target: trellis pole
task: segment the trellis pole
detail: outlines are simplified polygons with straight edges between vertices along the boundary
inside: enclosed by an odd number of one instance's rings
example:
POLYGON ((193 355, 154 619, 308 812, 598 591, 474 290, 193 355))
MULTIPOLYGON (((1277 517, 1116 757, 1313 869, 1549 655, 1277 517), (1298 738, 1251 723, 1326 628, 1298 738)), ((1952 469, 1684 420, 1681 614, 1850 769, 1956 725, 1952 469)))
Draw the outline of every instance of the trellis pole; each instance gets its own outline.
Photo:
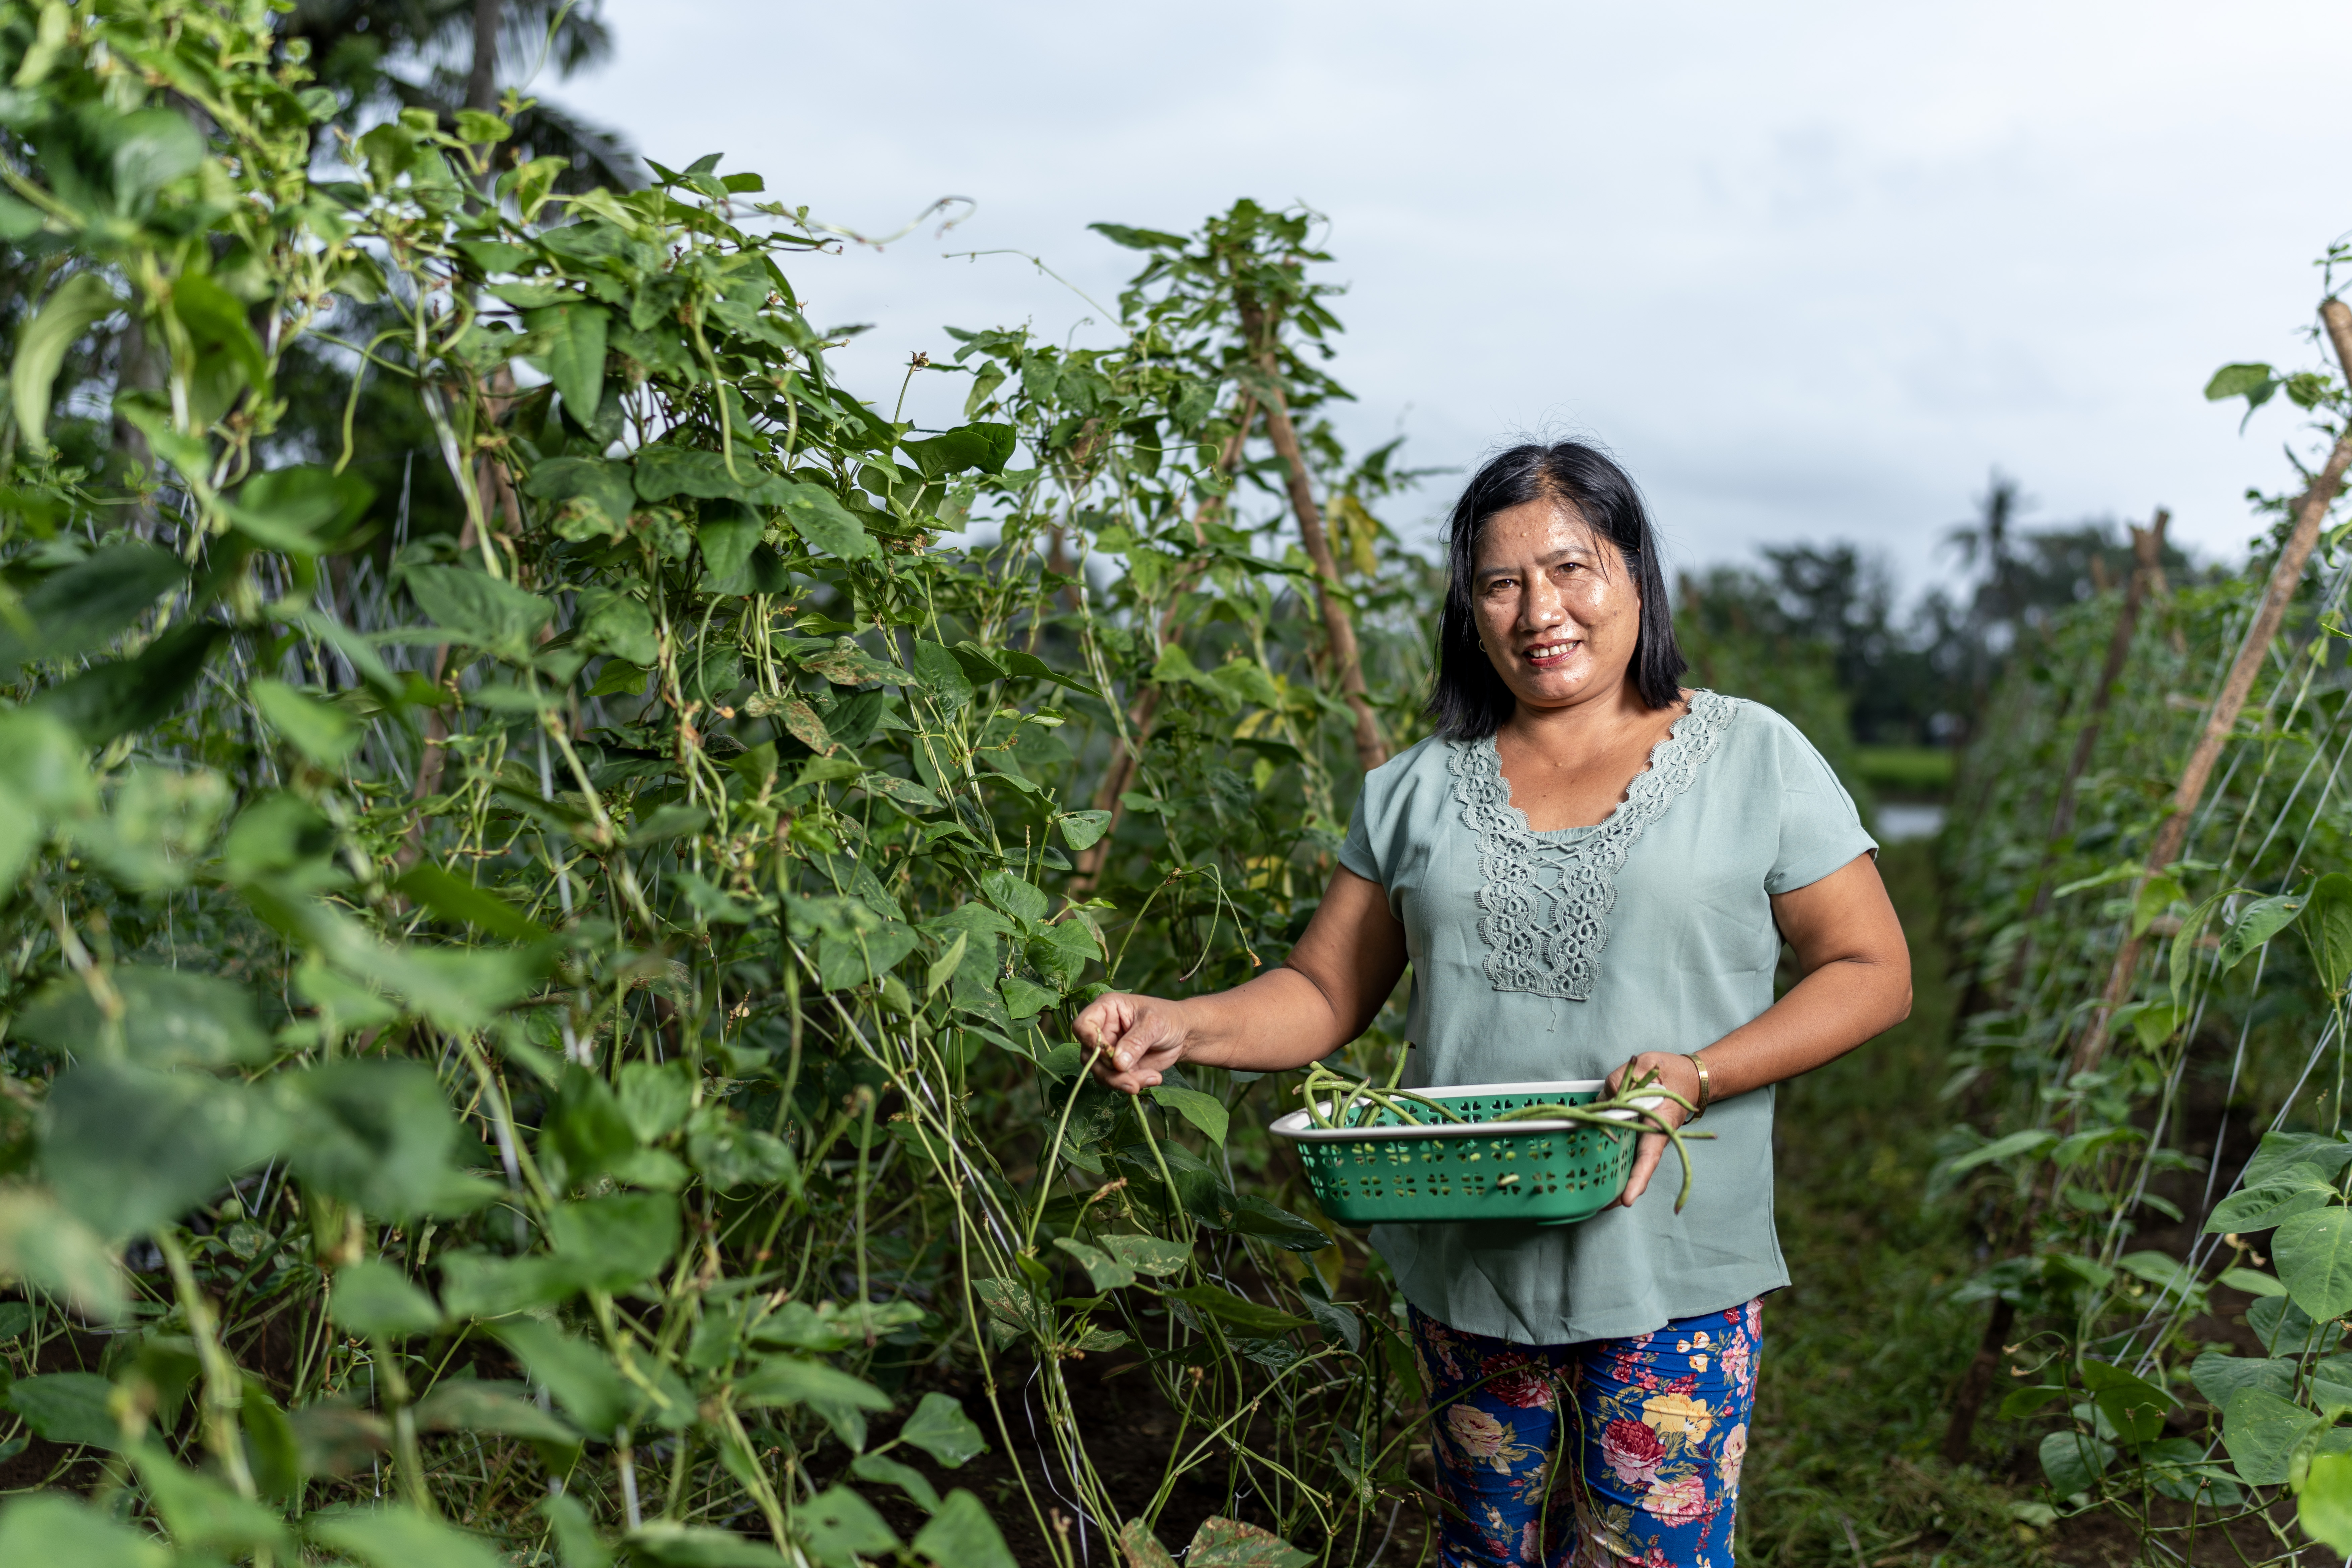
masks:
MULTIPOLYGON (((2192 818, 2225 743, 2230 739, 2298 586, 2323 523, 2352 465, 2352 424, 2335 442, 2326 461, 2297 503, 2294 524, 2281 551, 2254 617, 2186 764, 2166 816, 2150 844, 2137 886, 2165 870, 2180 854, 2192 818)), ((2075 1046, 2069 1068, 2077 1074, 2096 1068, 2106 1051, 2112 1016, 2127 995, 2143 951, 2145 933, 2131 933, 2120 947, 2089 1026, 2075 1046)), ((2352 308, 2331 297, 2319 310, 2348 383, 2352 385, 2352 308)))
MULTIPOLYGON (((2231 736, 2319 536, 2320 529, 2352 466, 2352 423, 2347 425, 2295 507, 2295 522, 2284 542, 2253 618, 2179 779, 2167 814, 2151 842, 2136 889, 2170 865, 2181 852, 2191 819, 2226 742, 2231 736)), ((1943 1446, 1946 1461, 1958 1466, 1969 1454, 1975 1423, 2008 1348, 2005 1342, 2014 1321, 2015 1304, 1996 1296, 1982 1342, 1957 1388, 1943 1446)), ((2127 995, 2143 951, 2144 935, 2127 934, 2116 958, 2089 1027, 2076 1045, 2069 1063, 2072 1074, 2095 1069, 2105 1054, 2113 1014, 2127 995)), ((2352 308, 2333 297, 2321 304, 2320 314, 2348 384, 2352 385, 2352 308)), ((2021 1224, 2030 1230, 2033 1218, 2030 1212, 2021 1224)))

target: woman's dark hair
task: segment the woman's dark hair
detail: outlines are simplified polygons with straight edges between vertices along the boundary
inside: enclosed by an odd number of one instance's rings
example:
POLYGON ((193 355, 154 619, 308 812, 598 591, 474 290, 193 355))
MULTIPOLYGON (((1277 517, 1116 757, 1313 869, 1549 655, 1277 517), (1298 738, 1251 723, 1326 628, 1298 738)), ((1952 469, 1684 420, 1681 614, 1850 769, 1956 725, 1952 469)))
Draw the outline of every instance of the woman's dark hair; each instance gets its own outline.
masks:
POLYGON ((1616 462, 1589 445, 1562 443, 1517 445, 1486 461, 1466 487, 1450 515, 1448 547, 1449 580, 1438 626, 1436 666, 1427 709, 1439 736, 1450 740, 1479 740, 1495 733, 1513 711, 1515 698, 1482 648, 1472 606, 1478 544, 1486 527, 1497 513, 1542 499, 1563 503, 1613 545, 1638 588, 1642 607, 1630 672, 1634 688, 1652 709, 1665 708, 1679 698, 1679 678, 1688 667, 1677 645, 1654 529, 1634 482, 1616 462))

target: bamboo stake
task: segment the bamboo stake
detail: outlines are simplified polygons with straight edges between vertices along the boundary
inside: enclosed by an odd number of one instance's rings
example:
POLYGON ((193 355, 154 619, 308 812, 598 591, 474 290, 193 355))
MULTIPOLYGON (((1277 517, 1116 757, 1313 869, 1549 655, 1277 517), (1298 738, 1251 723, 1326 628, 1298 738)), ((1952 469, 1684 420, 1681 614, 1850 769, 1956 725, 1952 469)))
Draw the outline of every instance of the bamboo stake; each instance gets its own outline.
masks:
POLYGON ((1265 395, 1265 416, 1270 437, 1286 468, 1288 495, 1301 531, 1302 542, 1318 577, 1318 596, 1343 698, 1355 715, 1355 742, 1360 766, 1368 772, 1384 763, 1390 755, 1367 695, 1358 639, 1343 595, 1344 591, 1279 382, 1274 379, 1277 366, 1271 348, 1261 355, 1260 365, 1270 380, 1265 395))
MULTIPOLYGON (((2326 515, 2352 466, 2352 426, 2336 439, 2326 463, 2297 503, 2294 525, 2282 549, 2255 616, 2181 775, 2169 808, 2145 858, 2139 886, 2171 864, 2180 853, 2193 815, 2226 742, 2230 739, 2298 585, 2326 515)), ((2111 1016, 2128 993, 2142 953, 2144 937, 2130 934, 2118 952, 2090 1026, 2074 1051, 2070 1070, 2077 1074, 2096 1068, 2106 1051, 2111 1016)), ((2336 298, 2324 302, 2319 311, 2348 382, 2352 382, 2352 309, 2336 298)))
POLYGON ((1239 300, 1244 337, 1265 384, 1261 390, 1269 437, 1285 467, 1286 489, 1301 534, 1302 544, 1317 574, 1318 603, 1343 698, 1356 717, 1355 743, 1360 766, 1368 772, 1387 761, 1389 752, 1368 698, 1358 638, 1344 596, 1345 593, 1287 405, 1272 322, 1261 304, 1245 292, 1239 300))
MULTIPOLYGON (((2295 523, 2281 551, 2257 610, 2144 861, 2140 884, 2167 867, 2179 855, 2189 823, 2224 745, 2234 728, 2296 589, 2326 516, 2352 465, 2352 426, 2336 441, 2326 463, 2296 504, 2295 523)), ((1948 1462, 1958 1465, 1969 1457, 1976 1421, 2003 1358, 2015 1314, 2013 1303, 1996 1298, 1979 1349, 1957 1390, 1942 1450, 1948 1462)), ((2128 935, 2117 953, 2089 1029, 2078 1043, 2071 1059, 2072 1073, 2095 1069, 2107 1048, 2111 1016, 2128 992, 2141 956, 2144 938, 2128 935)), ((2352 382, 2352 309, 2332 298, 2322 304, 2320 313, 2347 382, 2352 382)), ((2165 590, 2158 552, 2151 588, 2159 595, 2165 590)), ((2034 1218, 2030 1210, 2021 1227, 2030 1231, 2034 1218)))
MULTIPOLYGON (((2162 579, 2161 552, 2170 514, 2158 508, 2148 529, 2130 528, 2137 565, 2127 583, 2123 604, 2087 716, 2063 776, 2048 837, 2053 847, 2070 832, 2077 807, 2077 784, 2091 758, 2135 636, 2141 609, 2150 590, 2162 579)), ((2037 894, 2036 914, 2047 909, 2047 894, 2037 894)))

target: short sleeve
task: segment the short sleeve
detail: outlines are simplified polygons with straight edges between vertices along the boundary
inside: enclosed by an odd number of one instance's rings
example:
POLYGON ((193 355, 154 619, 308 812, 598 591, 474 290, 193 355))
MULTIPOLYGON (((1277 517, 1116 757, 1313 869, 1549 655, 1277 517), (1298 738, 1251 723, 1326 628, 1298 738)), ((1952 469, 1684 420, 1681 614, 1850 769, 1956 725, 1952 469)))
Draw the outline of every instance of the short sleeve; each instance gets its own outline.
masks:
POLYGON ((1853 800, 1819 751, 1786 719, 1765 709, 1771 723, 1779 784, 1777 851, 1765 882, 1767 893, 1776 896, 1813 884, 1880 846, 1864 827, 1853 800))
POLYGON ((1366 774, 1339 857, 1340 865, 1356 875, 1386 888, 1386 881, 1373 847, 1372 818, 1377 815, 1376 801, 1382 793, 1379 769, 1366 774))

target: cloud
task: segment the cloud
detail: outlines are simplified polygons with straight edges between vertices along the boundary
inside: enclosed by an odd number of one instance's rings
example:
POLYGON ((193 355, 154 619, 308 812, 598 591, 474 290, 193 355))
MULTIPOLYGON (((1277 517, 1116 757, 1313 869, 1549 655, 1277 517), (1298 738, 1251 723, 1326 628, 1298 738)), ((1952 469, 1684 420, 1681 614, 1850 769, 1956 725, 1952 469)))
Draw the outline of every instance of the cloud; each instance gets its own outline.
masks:
MULTIPOLYGON (((2027 481, 2050 521, 2173 507, 2177 538, 2231 554, 2252 531, 2242 490, 2288 482, 2277 448, 2294 420, 2266 409, 2246 437, 2199 392, 2215 365, 2245 357, 2301 363, 2321 280, 2308 263, 2351 220, 2332 142, 2296 118, 2323 116, 2352 34, 2352 14, 2327 4, 1864 5, 1257 4, 781 6, 741 0, 606 0, 617 58, 562 93, 669 163, 717 150, 831 222, 886 231, 949 192, 980 203, 952 235, 793 263, 818 319, 878 323, 842 361, 868 395, 892 395, 908 353, 945 347, 941 326, 1030 322, 1056 336, 1090 336, 1087 301, 1013 255, 945 261, 944 250, 1026 250, 1108 306, 1132 258, 1084 230, 1096 218, 1183 228, 1239 195, 1308 202, 1328 215, 1348 330, 1333 369, 1360 400, 1335 418, 1361 445, 1407 428, 1414 462, 1466 464, 1505 433, 1550 422, 1599 435, 1635 469, 1685 560, 1722 558, 1778 539, 1849 537, 1888 551, 1911 588, 1952 567, 1932 546, 1997 464, 2027 481)), ((919 416, 948 418, 962 388, 937 376, 909 392, 919 416)))

